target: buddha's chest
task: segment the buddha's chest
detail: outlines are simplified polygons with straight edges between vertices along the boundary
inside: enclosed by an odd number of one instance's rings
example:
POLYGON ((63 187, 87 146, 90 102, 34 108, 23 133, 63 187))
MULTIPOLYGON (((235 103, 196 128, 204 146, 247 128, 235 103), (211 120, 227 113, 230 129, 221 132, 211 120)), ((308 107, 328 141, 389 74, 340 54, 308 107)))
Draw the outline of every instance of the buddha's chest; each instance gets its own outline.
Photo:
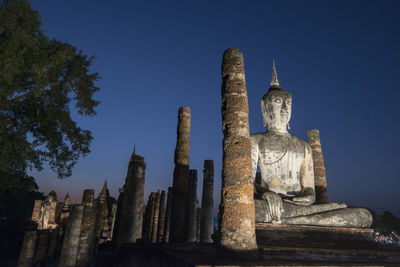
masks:
POLYGON ((290 136, 285 136, 274 135, 268 136, 260 140, 259 145, 259 155, 263 165, 270 165, 281 161, 288 156, 294 160, 301 162, 304 160, 304 150, 305 152, 304 144, 297 139, 290 136))
POLYGON ((300 171, 305 155, 305 148, 303 143, 298 139, 291 136, 268 136, 259 141, 259 164, 261 171, 263 180, 269 185, 270 190, 282 192, 297 191, 301 190, 300 185, 300 171))

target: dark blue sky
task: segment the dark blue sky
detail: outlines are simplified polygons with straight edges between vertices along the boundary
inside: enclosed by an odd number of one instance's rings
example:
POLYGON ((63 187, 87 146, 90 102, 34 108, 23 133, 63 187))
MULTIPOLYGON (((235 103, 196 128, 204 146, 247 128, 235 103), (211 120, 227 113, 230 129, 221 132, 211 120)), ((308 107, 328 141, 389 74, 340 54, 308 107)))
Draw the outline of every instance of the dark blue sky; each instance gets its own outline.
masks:
POLYGON ((51 37, 71 43, 88 55, 96 55, 92 68, 102 76, 97 85, 102 89, 94 97, 102 102, 97 109, 98 115, 86 119, 73 114, 80 126, 93 132, 92 152, 80 161, 73 171, 73 176, 61 181, 49 170, 34 173, 42 192, 47 193, 54 188, 60 201, 68 190, 74 201, 80 200, 84 188, 93 188, 98 193, 107 178, 111 194, 116 197, 119 188, 123 185, 129 159, 135 142, 137 153, 145 157, 147 165, 145 194, 158 189, 166 190, 172 183, 173 157, 176 139, 177 112, 180 106, 190 106, 192 113, 190 167, 199 170, 199 194, 201 196, 203 159, 215 160, 215 199, 219 202, 221 178, 222 142, 220 86, 221 82, 220 65, 224 50, 231 47, 240 48, 244 54, 247 87, 249 99, 251 133, 264 131, 259 103, 270 82, 272 58, 276 60, 280 84, 293 95, 291 133, 306 140, 306 130, 313 128, 319 128, 327 171, 329 199, 333 201, 374 208, 379 211, 387 209, 399 215, 400 115, 400 1, 143 1, 113 1, 76 0, 60 1, 32 1, 33 8, 40 12, 44 31, 51 37))

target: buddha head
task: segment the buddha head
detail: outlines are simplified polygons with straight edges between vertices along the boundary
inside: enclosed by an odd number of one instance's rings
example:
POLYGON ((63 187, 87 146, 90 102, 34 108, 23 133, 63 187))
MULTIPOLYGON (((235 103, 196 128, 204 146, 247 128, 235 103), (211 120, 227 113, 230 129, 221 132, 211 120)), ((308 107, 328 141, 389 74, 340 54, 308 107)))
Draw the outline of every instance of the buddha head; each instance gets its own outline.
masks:
POLYGON ((287 129, 289 128, 289 122, 291 115, 292 95, 288 92, 282 89, 279 84, 275 68, 275 64, 273 64, 273 73, 272 77, 271 86, 268 91, 263 97, 261 101, 261 108, 263 116, 263 120, 264 126, 268 126, 268 131, 271 131, 283 133, 287 133, 287 129))

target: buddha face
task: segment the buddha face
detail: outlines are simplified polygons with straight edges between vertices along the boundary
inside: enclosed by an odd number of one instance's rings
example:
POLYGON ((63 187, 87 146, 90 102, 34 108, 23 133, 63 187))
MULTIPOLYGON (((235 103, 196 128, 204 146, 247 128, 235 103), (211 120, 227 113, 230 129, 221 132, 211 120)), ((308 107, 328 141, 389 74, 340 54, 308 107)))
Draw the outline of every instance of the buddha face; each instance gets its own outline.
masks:
POLYGON ((261 105, 263 116, 264 122, 264 126, 267 125, 269 131, 287 132, 287 126, 289 122, 291 115, 291 111, 292 99, 291 95, 286 92, 282 90, 283 92, 272 93, 266 97, 261 101, 261 105))

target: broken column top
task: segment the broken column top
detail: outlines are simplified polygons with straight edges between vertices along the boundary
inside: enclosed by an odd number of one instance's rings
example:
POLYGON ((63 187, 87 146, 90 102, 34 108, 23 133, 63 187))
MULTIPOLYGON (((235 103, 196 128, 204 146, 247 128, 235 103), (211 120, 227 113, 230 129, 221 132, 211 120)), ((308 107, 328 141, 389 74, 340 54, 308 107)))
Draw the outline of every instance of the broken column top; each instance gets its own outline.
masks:
POLYGON ((85 205, 89 205, 89 206, 93 205, 94 197, 94 190, 92 189, 85 189, 83 195, 82 200, 82 204, 85 205))
POLYGON ((175 164, 189 165, 189 160, 190 138, 191 116, 191 111, 189 107, 180 107, 179 110, 178 115, 177 136, 177 140, 175 152, 174 159, 175 164))

